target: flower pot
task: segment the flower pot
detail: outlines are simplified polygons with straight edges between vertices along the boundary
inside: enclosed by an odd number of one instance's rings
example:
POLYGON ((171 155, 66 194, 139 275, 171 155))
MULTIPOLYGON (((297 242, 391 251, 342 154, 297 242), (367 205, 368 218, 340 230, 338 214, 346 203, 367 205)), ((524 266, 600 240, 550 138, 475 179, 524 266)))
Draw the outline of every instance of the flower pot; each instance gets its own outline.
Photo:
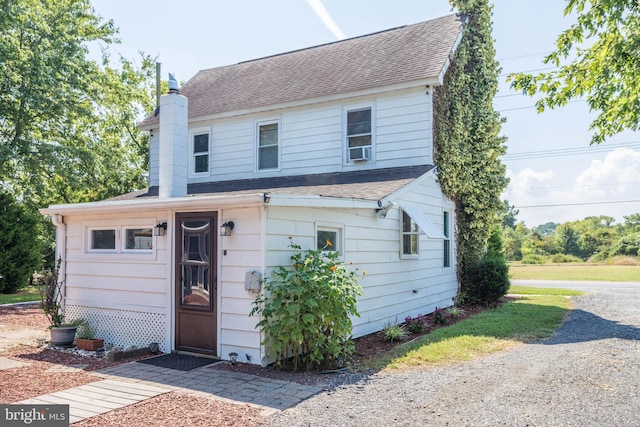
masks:
POLYGON ((76 348, 89 351, 95 351, 100 348, 104 346, 104 339, 88 339, 76 338, 76 348))
POLYGON ((51 327, 50 329, 51 339, 50 343, 55 346, 71 346, 75 338, 76 333, 78 326, 60 326, 58 327, 51 327))

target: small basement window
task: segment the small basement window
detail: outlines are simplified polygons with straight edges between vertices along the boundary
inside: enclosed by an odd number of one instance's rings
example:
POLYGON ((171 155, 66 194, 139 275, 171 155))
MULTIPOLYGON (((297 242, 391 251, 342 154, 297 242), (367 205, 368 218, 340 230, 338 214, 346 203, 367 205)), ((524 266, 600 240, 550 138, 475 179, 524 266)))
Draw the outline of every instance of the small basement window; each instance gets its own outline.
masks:
POLYGON ((342 252, 342 236, 341 229, 334 227, 318 226, 316 232, 316 246, 318 250, 337 252, 341 254, 342 252))

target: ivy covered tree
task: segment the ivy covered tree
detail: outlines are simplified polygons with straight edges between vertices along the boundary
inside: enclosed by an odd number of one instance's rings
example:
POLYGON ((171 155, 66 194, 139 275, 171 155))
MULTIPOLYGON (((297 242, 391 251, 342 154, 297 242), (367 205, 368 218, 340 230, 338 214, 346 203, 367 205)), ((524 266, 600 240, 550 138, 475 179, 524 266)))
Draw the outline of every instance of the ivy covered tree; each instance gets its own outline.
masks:
POLYGON ((491 33, 491 7, 486 0, 453 0, 452 3, 468 20, 460 43, 453 57, 443 85, 434 91, 434 154, 439 173, 439 180, 444 193, 455 202, 458 234, 457 244, 458 272, 462 292, 467 291, 470 285, 466 273, 481 260, 485 252, 486 243, 497 213, 504 207, 499 197, 508 183, 500 157, 506 152, 506 138, 499 136, 502 120, 493 107, 493 99, 498 89, 499 66, 495 59, 495 50, 491 33))
POLYGON ((150 57, 142 56, 140 65, 128 60, 112 61, 108 55, 108 46, 116 42, 117 31, 111 21, 104 22, 95 13, 89 0, 60 0, 53 2, 34 0, 0 1, 0 184, 33 209, 52 203, 67 203, 98 200, 145 186, 147 137, 137 129, 136 123, 141 113, 151 109, 154 65, 150 57), (103 50, 102 63, 91 60, 89 47, 103 50))
POLYGON ((13 196, 4 191, 0 190, 0 277, 0 293, 11 293, 27 285, 31 276, 41 265, 41 243, 39 235, 40 218, 30 211, 22 204, 17 202, 13 196))

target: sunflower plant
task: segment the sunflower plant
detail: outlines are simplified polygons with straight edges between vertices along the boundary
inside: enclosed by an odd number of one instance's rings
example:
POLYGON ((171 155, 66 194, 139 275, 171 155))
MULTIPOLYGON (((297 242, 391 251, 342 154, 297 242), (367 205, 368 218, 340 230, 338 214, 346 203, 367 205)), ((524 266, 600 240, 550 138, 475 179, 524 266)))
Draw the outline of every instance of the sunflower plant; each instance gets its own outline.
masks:
POLYGON ((322 249, 309 249, 305 251, 290 238, 290 248, 295 251, 291 257, 291 265, 278 267, 264 284, 264 293, 255 299, 251 313, 261 318, 257 325, 265 337, 263 343, 279 367, 297 370, 328 369, 340 367, 345 359, 353 353, 354 345, 351 339, 352 327, 351 316, 359 316, 356 306, 357 298, 362 292, 358 281, 367 273, 356 269, 348 269, 339 258, 339 252, 329 250, 333 245, 329 240, 322 249))

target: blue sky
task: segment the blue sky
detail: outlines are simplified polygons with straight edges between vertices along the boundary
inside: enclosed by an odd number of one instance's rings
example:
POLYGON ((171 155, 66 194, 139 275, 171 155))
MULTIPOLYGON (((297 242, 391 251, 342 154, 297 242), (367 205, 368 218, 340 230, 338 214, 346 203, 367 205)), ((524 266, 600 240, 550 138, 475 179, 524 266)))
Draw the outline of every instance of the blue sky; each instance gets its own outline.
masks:
MULTIPOLYGON (((640 134, 630 132, 619 135, 600 146, 590 146, 589 124, 593 118, 584 102, 578 101, 559 109, 538 114, 533 107, 534 100, 511 91, 505 80, 508 73, 543 69, 542 58, 552 50, 556 36, 572 22, 562 16, 565 2, 556 0, 495 0, 493 14, 495 46, 502 67, 500 91, 495 101, 496 108, 508 120, 501 131, 508 139, 508 152, 504 159, 511 182, 503 197, 521 209, 518 218, 530 227, 548 222, 566 222, 596 215, 609 215, 622 222, 623 216, 640 211, 640 134)), ((120 0, 91 0, 97 13, 106 19, 113 19, 120 32, 121 43, 115 50, 132 59, 141 51, 156 57, 162 64, 163 79, 171 71, 181 82, 190 79, 197 71, 334 41, 342 37, 352 37, 426 20, 451 13, 451 7, 446 0, 278 0, 266 1, 250 0, 220 1, 184 0, 180 1, 120 0)))

